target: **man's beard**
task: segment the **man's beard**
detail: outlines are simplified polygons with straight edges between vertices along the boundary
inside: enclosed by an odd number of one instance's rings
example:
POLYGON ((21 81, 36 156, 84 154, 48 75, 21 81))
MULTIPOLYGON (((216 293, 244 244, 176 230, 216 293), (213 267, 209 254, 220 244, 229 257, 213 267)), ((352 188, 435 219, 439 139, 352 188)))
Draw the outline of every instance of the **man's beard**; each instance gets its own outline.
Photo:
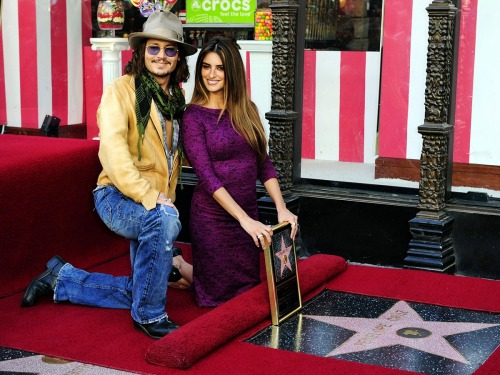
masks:
POLYGON ((167 72, 159 74, 152 72, 151 72, 153 76, 157 77, 162 78, 166 77, 170 75, 170 72, 167 72))
MULTIPOLYGON (((154 76, 159 78, 163 78, 168 76, 172 73, 171 72, 157 73, 150 71, 150 73, 154 76)), ((167 60, 159 59, 152 62, 157 62, 168 63, 168 61, 167 60)))

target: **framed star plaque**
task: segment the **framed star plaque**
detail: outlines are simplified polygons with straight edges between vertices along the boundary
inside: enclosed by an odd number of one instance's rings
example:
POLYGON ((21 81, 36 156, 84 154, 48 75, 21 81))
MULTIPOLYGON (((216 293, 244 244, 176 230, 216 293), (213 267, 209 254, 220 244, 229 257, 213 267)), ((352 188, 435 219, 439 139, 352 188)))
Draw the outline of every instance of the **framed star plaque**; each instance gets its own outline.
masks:
POLYGON ((265 260, 272 320, 272 325, 278 325, 293 314, 302 309, 302 303, 298 276, 295 244, 291 237, 291 224, 287 222, 273 226, 273 235, 270 243, 264 249, 265 260))

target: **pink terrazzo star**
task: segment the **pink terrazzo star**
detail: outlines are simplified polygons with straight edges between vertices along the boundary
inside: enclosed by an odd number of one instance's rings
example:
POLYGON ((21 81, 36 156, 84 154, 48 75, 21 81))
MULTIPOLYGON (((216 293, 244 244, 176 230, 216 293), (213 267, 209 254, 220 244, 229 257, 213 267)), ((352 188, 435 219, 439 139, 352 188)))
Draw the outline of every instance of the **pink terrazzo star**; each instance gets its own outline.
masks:
POLYGON ((283 276, 283 272, 286 266, 290 271, 292 271, 293 272, 291 264, 289 257, 292 247, 291 245, 288 247, 285 246, 284 238, 285 237, 281 236, 281 247, 280 251, 276 252, 275 256, 279 258, 281 262, 281 267, 280 274, 281 278, 283 276))
POLYGON ((306 317, 357 332, 342 344, 330 352, 327 356, 333 356, 391 346, 400 345, 409 347, 466 364, 470 364, 466 358, 446 340, 445 336, 474 331, 500 325, 493 324, 458 322, 447 322, 425 321, 405 301, 399 301, 388 310, 377 318, 335 317, 326 316, 304 315, 306 317))

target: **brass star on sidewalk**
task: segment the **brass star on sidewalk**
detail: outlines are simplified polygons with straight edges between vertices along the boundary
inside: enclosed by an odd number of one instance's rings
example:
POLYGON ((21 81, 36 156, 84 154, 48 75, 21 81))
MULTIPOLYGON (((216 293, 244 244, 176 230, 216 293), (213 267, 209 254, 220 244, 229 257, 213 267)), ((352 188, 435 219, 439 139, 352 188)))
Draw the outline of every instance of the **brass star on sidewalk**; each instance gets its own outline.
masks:
POLYGON ((401 345, 446 358, 469 365, 468 360, 446 340, 444 336, 479 330, 500 325, 494 324, 459 322, 424 321, 418 313, 407 303, 403 301, 399 301, 388 310, 377 318, 340 317, 328 316, 304 315, 305 317, 357 332, 343 343, 326 355, 333 356, 369 350, 396 345, 401 345))

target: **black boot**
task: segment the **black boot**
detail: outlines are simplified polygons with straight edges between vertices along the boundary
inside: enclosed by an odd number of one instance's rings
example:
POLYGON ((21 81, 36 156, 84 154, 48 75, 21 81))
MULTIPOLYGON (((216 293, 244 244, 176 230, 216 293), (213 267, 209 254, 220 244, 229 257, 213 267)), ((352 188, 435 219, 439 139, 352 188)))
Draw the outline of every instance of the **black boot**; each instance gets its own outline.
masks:
POLYGON ((47 268, 44 272, 34 279, 31 282, 26 290, 21 303, 21 307, 31 307, 36 303, 39 297, 47 295, 53 295, 58 273, 62 267, 66 262, 60 256, 55 256, 47 262, 47 268))
MULTIPOLYGON (((176 267, 172 266, 170 275, 169 276, 169 282, 178 282, 183 277, 180 272, 176 267)), ((176 246, 173 246, 172 249, 173 257, 175 257, 179 255, 182 255, 182 249, 176 246)))
POLYGON ((168 318, 161 319, 160 321, 148 324, 142 324, 135 321, 133 323, 135 329, 144 333, 150 337, 154 339, 159 339, 179 328, 179 326, 167 317, 168 318))
POLYGON ((172 253, 173 257, 175 257, 179 255, 182 255, 182 250, 181 248, 177 246, 173 246, 172 249, 172 253))
POLYGON ((172 265, 172 266, 168 281, 170 283, 175 283, 182 279, 183 277, 179 270, 179 269, 172 265))

